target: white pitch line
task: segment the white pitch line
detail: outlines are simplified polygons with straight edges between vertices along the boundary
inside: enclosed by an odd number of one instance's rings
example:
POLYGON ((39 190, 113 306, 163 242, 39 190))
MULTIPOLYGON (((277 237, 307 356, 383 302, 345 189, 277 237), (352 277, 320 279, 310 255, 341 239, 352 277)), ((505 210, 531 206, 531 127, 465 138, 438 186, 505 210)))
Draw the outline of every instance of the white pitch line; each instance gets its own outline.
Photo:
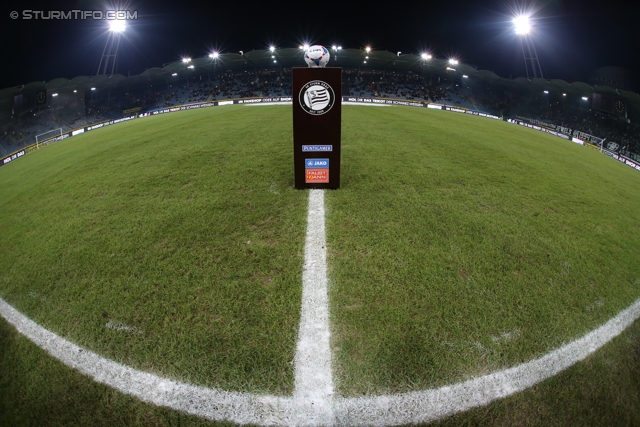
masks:
POLYGON ((333 398, 334 391, 331 362, 328 292, 324 197, 324 190, 312 189, 309 194, 309 201, 303 272, 303 280, 301 314, 298 339, 294 362, 295 372, 294 400, 297 404, 298 420, 300 424, 311 425, 334 425, 333 398))
POLYGON ((18 331, 40 347, 69 367, 75 369, 99 382, 114 388, 123 393, 135 396, 141 400, 212 420, 227 420, 241 424, 278 425, 282 426, 291 425, 292 421, 293 407, 291 398, 247 393, 231 392, 183 383, 144 372, 119 364, 80 347, 38 325, 15 309, 0 298, 0 312, 7 321, 16 327, 18 331))
POLYGON ((295 381, 293 397, 262 395, 227 391, 191 385, 144 372, 119 364, 80 347, 36 324, 0 298, 0 314, 22 334, 66 365, 77 370, 99 382, 148 402, 212 420, 226 420, 241 424, 289 426, 310 426, 359 425, 384 426, 428 422, 492 402, 523 390, 551 377, 590 355, 618 335, 640 317, 640 298, 605 324, 582 337, 539 358, 514 367, 463 382, 429 390, 392 395, 357 398, 335 398, 331 367, 328 292, 326 269, 326 244, 324 202, 323 190, 311 190, 309 196, 308 220, 306 239, 300 328, 295 358, 295 381))
POLYGON ((318 425, 383 426, 428 422, 476 407, 485 405, 530 387, 557 374, 593 353, 618 335, 640 317, 640 298, 602 326, 580 338, 553 351, 542 357, 517 366, 463 382, 434 389, 408 393, 360 398, 333 398, 327 412, 331 416, 325 421, 309 418, 298 412, 307 402, 306 398, 285 397, 226 391, 187 384, 133 369, 102 357, 78 346, 36 324, 0 298, 0 314, 23 335, 66 365, 102 383, 147 402, 212 420, 226 420, 241 424, 253 424, 265 426, 314 426, 318 425))
POLYGON ((386 426, 434 421, 441 418, 476 407, 486 405, 494 401, 524 390, 555 375, 587 357, 617 336, 640 317, 640 298, 633 304, 603 325, 582 337, 559 348, 541 357, 514 367, 463 382, 435 389, 401 394, 363 398, 352 398, 336 399, 334 411, 338 425, 361 426, 386 426))

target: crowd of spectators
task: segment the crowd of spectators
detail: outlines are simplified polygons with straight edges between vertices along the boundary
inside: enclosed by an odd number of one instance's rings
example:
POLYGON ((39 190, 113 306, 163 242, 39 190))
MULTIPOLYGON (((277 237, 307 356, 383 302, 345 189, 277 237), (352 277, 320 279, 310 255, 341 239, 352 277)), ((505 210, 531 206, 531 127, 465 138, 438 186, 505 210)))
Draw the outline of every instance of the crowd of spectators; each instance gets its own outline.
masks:
MULTIPOLYGON (((50 108, 42 108, 14 117, 0 129, 0 154, 5 154, 35 142, 35 136, 60 128, 67 131, 105 120, 116 119, 128 114, 146 112, 178 105, 228 99, 256 97, 292 96, 291 69, 278 70, 246 71, 227 71, 209 75, 165 81, 151 85, 113 93, 87 94, 82 98, 62 100, 50 108)), ((552 102, 529 93, 489 84, 468 84, 460 79, 448 79, 428 74, 405 73, 396 71, 352 70, 344 69, 342 93, 346 96, 418 100, 479 110, 506 117, 524 117, 554 125, 581 131, 616 143, 620 151, 631 156, 640 152, 639 128, 615 116, 597 113, 583 106, 570 108, 566 103, 552 102)))

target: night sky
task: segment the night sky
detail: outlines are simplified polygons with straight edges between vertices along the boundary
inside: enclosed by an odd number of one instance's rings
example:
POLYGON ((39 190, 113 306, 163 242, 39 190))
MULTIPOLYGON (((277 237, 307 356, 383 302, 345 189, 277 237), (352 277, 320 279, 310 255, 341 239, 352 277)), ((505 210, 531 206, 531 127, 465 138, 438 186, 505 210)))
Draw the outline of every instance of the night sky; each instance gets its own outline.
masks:
POLYGON ((271 44, 281 47, 296 47, 303 41, 329 46, 335 43, 348 48, 360 48, 370 44, 374 50, 419 54, 427 48, 438 58, 457 57, 464 63, 494 72, 503 77, 516 77, 525 75, 519 43, 510 21, 516 10, 534 11, 534 38, 545 79, 559 78, 569 81, 587 81, 590 71, 602 66, 618 66, 628 68, 640 76, 640 32, 638 28, 640 5, 637 1, 553 0, 537 3, 479 0, 447 0, 440 2, 411 2, 411 6, 402 7, 402 2, 374 2, 368 7, 366 2, 302 1, 293 10, 279 2, 231 0, 213 2, 144 0, 121 3, 87 0, 63 1, 5 1, 0 16, 2 43, 2 65, 0 71, 0 88, 60 77, 71 78, 80 75, 95 75, 106 39, 105 21, 24 19, 24 10, 41 11, 47 16, 50 11, 101 10, 115 9, 137 11, 138 19, 129 23, 119 53, 117 73, 131 75, 177 60, 182 56, 201 57, 215 49, 223 53, 265 49, 271 44), (17 20, 10 17, 13 11, 18 12, 17 20))

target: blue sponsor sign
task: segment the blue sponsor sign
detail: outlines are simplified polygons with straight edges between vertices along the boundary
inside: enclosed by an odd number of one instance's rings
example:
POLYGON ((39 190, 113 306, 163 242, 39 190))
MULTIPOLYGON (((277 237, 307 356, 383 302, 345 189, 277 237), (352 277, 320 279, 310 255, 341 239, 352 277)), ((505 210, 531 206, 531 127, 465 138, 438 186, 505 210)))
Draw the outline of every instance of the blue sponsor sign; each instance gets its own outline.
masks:
POLYGON ((328 157, 323 159, 305 159, 305 168, 329 168, 329 161, 328 157))
POLYGON ((331 145, 303 145, 302 147, 302 151, 304 152, 325 151, 329 151, 329 152, 333 151, 333 146, 331 145))

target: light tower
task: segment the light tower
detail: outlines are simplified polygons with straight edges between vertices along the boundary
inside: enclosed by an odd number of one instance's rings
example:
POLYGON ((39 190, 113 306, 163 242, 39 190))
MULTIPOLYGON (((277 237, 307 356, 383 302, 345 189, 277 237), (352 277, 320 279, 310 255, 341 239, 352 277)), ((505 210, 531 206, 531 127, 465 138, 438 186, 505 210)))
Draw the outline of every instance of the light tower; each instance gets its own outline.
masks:
POLYGON ((124 20, 109 20, 109 30, 107 36, 107 38, 103 52, 98 68, 97 75, 113 75, 115 69, 118 47, 119 47, 120 37, 125 30, 126 26, 124 20))
POLYGON ((535 46, 531 38, 531 33, 532 27, 530 21, 529 16, 525 15, 520 15, 512 19, 516 34, 520 36, 521 47, 523 55, 526 73, 528 79, 538 77, 543 78, 543 75, 535 46), (530 73, 530 68, 531 70, 531 76, 530 73))

